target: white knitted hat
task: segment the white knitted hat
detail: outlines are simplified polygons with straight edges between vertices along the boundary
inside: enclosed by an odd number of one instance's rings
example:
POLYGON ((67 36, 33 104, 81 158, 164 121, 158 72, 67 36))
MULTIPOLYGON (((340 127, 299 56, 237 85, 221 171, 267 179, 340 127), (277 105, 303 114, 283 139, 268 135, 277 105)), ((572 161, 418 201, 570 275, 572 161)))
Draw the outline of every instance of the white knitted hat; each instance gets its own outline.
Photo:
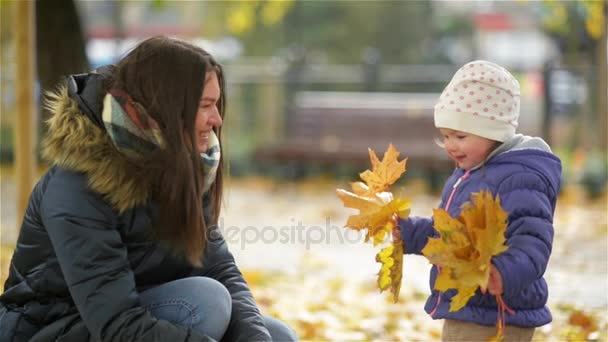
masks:
POLYGON ((520 108, 520 89, 518 81, 504 68, 488 61, 478 60, 466 64, 457 71, 448 85, 443 91, 438 102, 435 106, 434 111, 435 127, 440 128, 447 128, 473 134, 493 140, 502 142, 513 136, 517 127, 520 108))

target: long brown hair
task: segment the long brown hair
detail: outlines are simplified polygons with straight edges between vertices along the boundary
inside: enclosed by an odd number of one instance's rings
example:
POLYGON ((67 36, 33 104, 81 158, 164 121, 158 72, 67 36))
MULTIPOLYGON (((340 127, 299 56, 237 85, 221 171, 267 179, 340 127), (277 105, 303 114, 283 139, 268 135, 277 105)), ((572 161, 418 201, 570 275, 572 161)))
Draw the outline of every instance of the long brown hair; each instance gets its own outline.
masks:
MULTIPOLYGON (((187 141, 193 142, 197 140, 194 129, 196 117, 207 74, 214 71, 219 79, 221 94, 218 103, 218 109, 223 119, 225 114, 225 84, 222 68, 209 53, 200 48, 180 40, 157 35, 142 42, 118 62, 109 86, 127 92, 135 102, 139 103, 158 124, 163 135, 165 145, 146 157, 146 168, 150 170, 154 181, 153 198, 158 202, 159 211, 153 227, 153 233, 157 239, 182 255, 193 265, 201 265, 207 241, 207 228, 218 220, 222 198, 223 184, 223 156, 220 160, 216 179, 205 198, 210 203, 203 203, 203 178, 200 153, 187 141), (205 215, 204 207, 212 209, 205 215)), ((221 130, 218 126, 214 130, 221 144, 221 130)))

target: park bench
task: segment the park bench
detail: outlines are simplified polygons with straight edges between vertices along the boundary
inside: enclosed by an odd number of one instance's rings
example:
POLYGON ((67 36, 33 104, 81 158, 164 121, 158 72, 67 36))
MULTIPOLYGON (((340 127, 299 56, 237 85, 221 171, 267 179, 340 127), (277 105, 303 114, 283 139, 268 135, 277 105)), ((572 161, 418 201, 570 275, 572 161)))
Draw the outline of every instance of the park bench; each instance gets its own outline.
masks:
POLYGON ((255 160, 264 161, 298 163, 309 165, 331 165, 348 164, 363 167, 369 167, 368 147, 374 149, 380 157, 391 142, 408 160, 408 169, 416 169, 424 171, 450 170, 454 165, 447 157, 442 149, 434 143, 438 135, 433 123, 433 107, 438 98, 438 94, 430 93, 372 93, 350 92, 321 92, 303 91, 295 94, 291 112, 287 115, 284 135, 280 142, 259 148, 254 154, 255 160))

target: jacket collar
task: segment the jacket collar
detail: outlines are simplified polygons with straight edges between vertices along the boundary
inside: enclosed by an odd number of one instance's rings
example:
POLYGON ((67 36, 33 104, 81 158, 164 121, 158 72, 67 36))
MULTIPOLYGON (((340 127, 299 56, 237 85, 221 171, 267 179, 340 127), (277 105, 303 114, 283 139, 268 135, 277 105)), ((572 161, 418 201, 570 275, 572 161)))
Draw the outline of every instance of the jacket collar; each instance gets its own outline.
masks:
POLYGON ((507 152, 511 152, 521 150, 527 150, 529 149, 543 151, 553 154, 552 153, 550 146, 542 139, 538 137, 533 137, 527 136, 520 134, 515 134, 514 136, 505 141, 494 149, 482 162, 471 169, 471 171, 475 170, 481 167, 486 164, 489 160, 497 156, 507 152))
POLYGON ((152 180, 144 165, 128 159, 117 151, 106 132, 92 121, 80 108, 77 100, 68 93, 67 87, 63 86, 54 93, 49 94, 47 106, 53 114, 48 121, 48 131, 42 143, 42 155, 51 165, 62 167, 86 174, 90 188, 103 196, 115 209, 121 213, 136 206, 145 204, 149 199, 153 185, 152 180))

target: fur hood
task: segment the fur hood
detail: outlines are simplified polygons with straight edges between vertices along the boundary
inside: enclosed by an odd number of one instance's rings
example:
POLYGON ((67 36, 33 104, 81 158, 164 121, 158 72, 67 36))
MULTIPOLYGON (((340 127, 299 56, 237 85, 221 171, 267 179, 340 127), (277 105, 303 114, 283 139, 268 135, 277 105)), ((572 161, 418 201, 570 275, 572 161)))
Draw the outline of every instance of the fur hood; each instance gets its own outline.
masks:
POLYGON ((101 195, 120 213, 139 205, 145 204, 149 199, 152 188, 152 180, 143 163, 128 159, 115 148, 108 134, 80 110, 77 102, 70 95, 66 86, 62 86, 55 92, 48 95, 47 105, 53 116, 47 121, 48 131, 42 142, 42 156, 52 166, 58 166, 86 174, 90 188, 101 195))

